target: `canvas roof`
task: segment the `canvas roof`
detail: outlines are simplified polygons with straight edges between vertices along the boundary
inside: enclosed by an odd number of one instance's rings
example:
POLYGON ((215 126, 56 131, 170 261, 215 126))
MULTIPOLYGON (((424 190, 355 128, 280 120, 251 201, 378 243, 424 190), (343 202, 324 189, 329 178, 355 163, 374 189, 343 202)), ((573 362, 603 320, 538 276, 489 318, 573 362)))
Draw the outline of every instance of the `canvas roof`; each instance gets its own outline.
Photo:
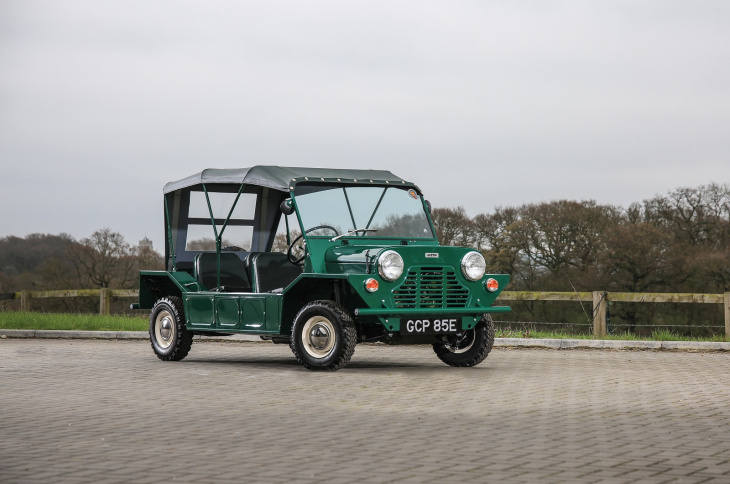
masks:
POLYGON ((165 194, 184 188, 202 184, 241 184, 261 186, 287 192, 298 182, 310 181, 339 182, 391 184, 395 183, 406 186, 415 186, 384 170, 361 170, 343 169, 264 166, 259 165, 247 168, 229 169, 206 169, 198 173, 174 182, 167 183, 163 190, 165 194))

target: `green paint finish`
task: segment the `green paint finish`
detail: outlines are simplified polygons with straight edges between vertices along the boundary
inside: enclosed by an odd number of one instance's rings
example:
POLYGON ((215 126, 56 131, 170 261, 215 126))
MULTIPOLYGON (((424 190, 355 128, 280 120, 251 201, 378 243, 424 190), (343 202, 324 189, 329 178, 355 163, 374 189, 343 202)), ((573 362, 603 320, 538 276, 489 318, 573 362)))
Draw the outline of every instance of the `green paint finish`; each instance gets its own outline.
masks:
POLYGON ((506 313, 511 311, 511 308, 506 306, 493 306, 488 308, 474 307, 441 309, 443 308, 416 308, 402 309, 380 308, 361 308, 356 310, 356 315, 361 316, 388 316, 397 317, 416 316, 421 315, 425 316, 452 315, 479 315, 487 313, 506 313))
POLYGON ((281 311, 283 299, 282 295, 276 294, 271 294, 265 296, 266 328, 267 332, 277 333, 277 334, 281 332, 281 311))
POLYGON ((233 333, 249 333, 258 334, 277 333, 280 328, 280 321, 282 294, 255 294, 235 293, 231 294, 210 292, 195 294, 186 294, 184 298, 185 304, 186 321, 192 330, 211 332, 221 331, 233 333))
POLYGON ((243 329, 252 330, 266 329, 266 301, 265 297, 259 297, 255 296, 245 297, 241 297, 243 305, 243 329))
MULTIPOLYGON (((369 308, 391 308, 396 309, 419 308, 440 308, 446 311, 451 308, 474 308, 476 312, 487 312, 487 308, 491 307, 502 290, 509 282, 509 275, 499 274, 495 275, 487 274, 477 281, 470 281, 463 276, 460 266, 461 258, 471 250, 464 248, 435 246, 425 247, 409 247, 387 248, 397 251, 403 258, 405 268, 400 278, 391 282, 385 280, 379 275, 375 264, 371 264, 370 274, 347 274, 352 287, 365 302, 369 308), (379 290, 372 294, 365 289, 365 281, 372 276, 379 282, 379 290), (500 288, 494 292, 489 292, 484 285, 489 278, 497 279, 500 288)), ((375 253, 379 254, 382 249, 378 249, 375 253)))
POLYGON ((239 327, 240 309, 239 303, 240 298, 236 296, 215 296, 216 316, 217 327, 223 329, 233 329, 239 327))
POLYGON ((328 272, 325 265, 324 256, 325 251, 333 245, 329 238, 313 237, 306 237, 307 247, 307 255, 305 259, 305 264, 304 271, 308 273, 326 274, 328 272))
MULTIPOLYGON (((433 237, 433 225, 420 189, 389 173, 366 170, 323 170, 308 168, 255 167, 229 170, 208 170, 165 186, 164 191, 174 203, 166 209, 167 242, 166 259, 178 262, 173 271, 141 271, 140 276, 140 307, 151 308, 158 298, 173 296, 183 297, 187 328, 195 332, 289 335, 294 315, 308 302, 321 299, 336 300, 352 313, 359 330, 378 333, 400 331, 400 318, 450 316, 460 318, 463 331, 472 329, 484 313, 507 313, 510 307, 494 305, 496 299, 509 282, 509 275, 485 275, 478 281, 470 281, 462 274, 461 261, 472 248, 441 246, 433 237), (195 256, 202 252, 188 248, 177 234, 186 234, 189 226, 211 225, 211 238, 220 235, 229 223, 257 231, 251 251, 269 250, 281 217, 280 202, 288 198, 292 200, 296 216, 287 221, 287 228, 301 232, 313 226, 302 227, 302 221, 336 224, 337 234, 357 227, 360 232, 335 238, 314 231, 305 235, 306 251, 302 275, 290 282, 294 276, 283 271, 265 273, 286 287, 271 293, 206 291, 194 275, 195 256), (259 197, 256 207, 250 207, 253 218, 230 219, 235 205, 227 211, 229 217, 222 221, 219 233, 209 219, 192 218, 186 205, 195 191, 240 194, 245 191, 267 189, 267 198, 259 197), (384 250, 395 250, 404 260, 403 274, 394 281, 387 281, 379 275, 377 261, 384 250), (333 203, 315 202, 318 193, 327 192, 334 187, 343 191, 343 208, 333 203), (499 282, 499 289, 493 293, 486 290, 486 283, 491 277, 499 282), (403 191, 387 191, 392 187, 412 189, 408 196, 389 199, 390 194, 403 195, 403 191), (366 291, 365 283, 370 277, 378 282, 378 291, 366 291), (400 216, 389 223, 388 214, 400 216), (179 241, 179 247, 172 247, 172 240, 179 241), (401 233, 408 237, 385 236, 401 233), (371 193, 381 193, 380 197, 370 197, 371 193), (381 187, 374 191, 367 187, 381 187)), ((241 259, 241 265, 218 266, 216 271, 229 275, 245 270, 257 291, 259 270, 276 271, 276 265, 258 266, 254 254, 243 247, 227 249, 241 259)), ((222 239, 217 237, 216 253, 220 253, 222 239)))
POLYGON ((186 322, 194 329, 203 328, 210 328, 214 327, 216 322, 214 313, 215 301, 215 296, 210 293, 201 293, 199 294, 186 294, 184 297, 184 302, 186 318, 186 322))
POLYGON ((191 275, 186 272, 144 271, 140 271, 140 308, 145 309, 151 309, 157 299, 164 296, 179 296, 184 293, 191 291, 196 292, 202 288, 198 283, 191 275))

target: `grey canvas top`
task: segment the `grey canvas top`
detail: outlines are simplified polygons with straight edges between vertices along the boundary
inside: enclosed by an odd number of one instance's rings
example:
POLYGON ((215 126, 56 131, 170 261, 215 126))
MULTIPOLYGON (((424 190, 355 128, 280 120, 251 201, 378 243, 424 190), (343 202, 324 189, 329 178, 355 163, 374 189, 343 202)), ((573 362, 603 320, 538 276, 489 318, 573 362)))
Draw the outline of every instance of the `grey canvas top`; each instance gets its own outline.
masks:
POLYGON ((166 184, 163 191, 166 194, 180 189, 202 184, 241 184, 261 186, 287 192, 297 183, 315 181, 333 183, 341 182, 363 184, 375 183, 380 184, 397 184, 403 186, 415 186, 411 183, 406 182, 389 171, 381 170, 363 170, 267 166, 254 166, 249 168, 229 169, 206 169, 194 175, 166 184))

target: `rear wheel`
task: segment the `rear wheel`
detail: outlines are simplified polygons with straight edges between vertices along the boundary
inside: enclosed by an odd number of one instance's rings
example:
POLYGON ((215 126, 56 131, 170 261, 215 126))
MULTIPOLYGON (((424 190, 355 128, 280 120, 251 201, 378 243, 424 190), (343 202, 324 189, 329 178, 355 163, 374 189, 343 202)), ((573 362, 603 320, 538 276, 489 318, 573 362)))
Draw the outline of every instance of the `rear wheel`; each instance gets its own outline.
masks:
POLYGON ((162 361, 179 361, 186 357, 191 348, 193 335, 185 326, 182 300, 178 297, 161 298, 156 302, 151 311, 149 332, 151 344, 154 352, 162 361))
POLYGON ((487 357, 493 346, 494 340, 494 326, 491 316, 485 314, 473 330, 466 331, 461 335, 454 335, 444 336, 442 340, 438 340, 433 343, 433 349, 439 359, 450 366, 459 367, 471 367, 480 363, 487 357))
POLYGON ((295 318, 292 330, 290 346, 298 361, 306 368, 312 370, 334 371, 342 368, 348 363, 354 353, 357 337, 356 330, 351 317, 343 307, 332 301, 323 300, 311 302, 303 307, 295 318))

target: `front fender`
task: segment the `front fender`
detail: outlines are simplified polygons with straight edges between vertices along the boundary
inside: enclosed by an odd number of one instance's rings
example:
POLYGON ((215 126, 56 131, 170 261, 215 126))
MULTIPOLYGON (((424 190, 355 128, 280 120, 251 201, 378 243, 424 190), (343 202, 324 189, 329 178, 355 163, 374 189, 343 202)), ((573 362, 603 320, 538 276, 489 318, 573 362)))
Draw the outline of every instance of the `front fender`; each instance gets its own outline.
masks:
POLYGON ((156 301, 162 297, 171 296, 175 296, 182 297, 183 293, 202 290, 199 284, 189 273, 182 271, 178 272, 158 271, 140 271, 139 309, 151 309, 156 301))

